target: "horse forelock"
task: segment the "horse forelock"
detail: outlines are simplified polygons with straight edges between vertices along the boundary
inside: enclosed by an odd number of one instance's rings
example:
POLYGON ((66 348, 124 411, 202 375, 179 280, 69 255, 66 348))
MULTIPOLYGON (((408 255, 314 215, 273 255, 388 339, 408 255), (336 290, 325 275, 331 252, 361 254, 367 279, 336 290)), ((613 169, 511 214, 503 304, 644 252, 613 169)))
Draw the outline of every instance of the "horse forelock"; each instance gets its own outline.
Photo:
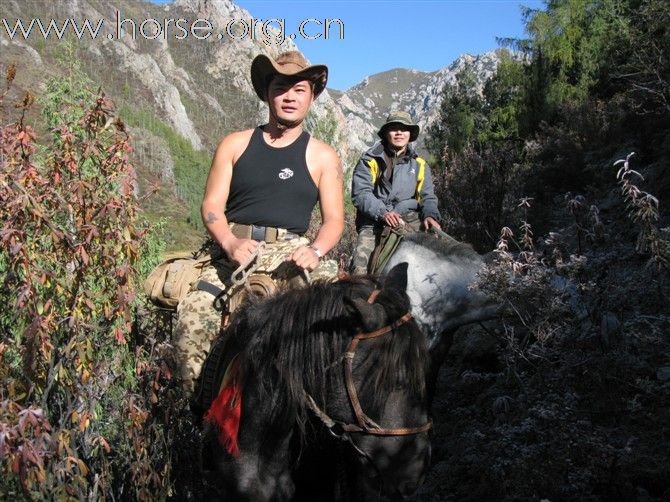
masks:
MULTIPOLYGON (((342 379, 342 358, 347 345, 355 334, 362 331, 362 326, 348 310, 344 298, 367 298, 375 285, 371 280, 364 278, 328 284, 316 283, 306 288, 291 290, 270 298, 251 302, 235 322, 234 329, 238 337, 246 339, 244 355, 245 371, 252 371, 262 386, 263 395, 274 404, 275 415, 278 420, 290 409, 305 417, 304 391, 309 392, 319 404, 326 406, 333 379, 342 379)), ((366 376, 358 383, 361 400, 369 406, 381 407, 384 394, 390 393, 400 382, 409 385, 423 396, 425 373, 425 343, 420 332, 406 325, 395 329, 392 335, 360 343, 356 356, 357 376, 366 376)), ((383 306, 392 323, 408 310, 406 297, 395 292, 383 293, 375 300, 383 306)))
MULTIPOLYGON (((391 334, 370 340, 361 341, 355 357, 359 364, 357 372, 357 387, 362 400, 378 409, 383 407, 383 402, 391 392, 401 388, 418 397, 423 398, 425 388, 425 378, 426 344, 423 334, 413 321, 395 328, 391 334)), ((386 324, 390 324, 399 319, 409 311, 409 300, 405 292, 385 287, 374 302, 383 306, 387 316, 386 324)))

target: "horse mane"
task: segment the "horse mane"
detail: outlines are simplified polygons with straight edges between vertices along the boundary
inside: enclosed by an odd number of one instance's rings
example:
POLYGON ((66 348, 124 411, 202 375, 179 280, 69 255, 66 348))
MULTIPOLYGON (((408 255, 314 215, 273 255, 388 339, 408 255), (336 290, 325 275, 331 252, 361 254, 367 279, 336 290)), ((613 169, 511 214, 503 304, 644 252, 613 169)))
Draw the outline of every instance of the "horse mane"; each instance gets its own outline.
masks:
POLYGON ((437 238, 432 234, 424 232, 416 232, 406 236, 405 240, 409 241, 426 248, 434 252, 439 255, 449 256, 457 258, 462 258, 468 260, 481 260, 482 256, 474 250, 470 244, 456 240, 450 236, 442 238, 437 238))
MULTIPOLYGON (((264 402, 272 403, 272 423, 285 420, 293 413, 297 412, 300 425, 307 420, 305 390, 325 409, 328 404, 328 392, 336 382, 342 382, 342 358, 348 343, 357 332, 365 331, 344 298, 367 298, 376 285, 371 278, 354 278, 333 283, 317 282, 305 288, 290 290, 268 298, 252 300, 244 307, 229 328, 239 345, 245 347, 243 354, 243 371, 252 373, 260 386, 264 402)), ((400 385, 410 386, 417 396, 423 397, 425 384, 425 343, 419 330, 403 325, 389 335, 361 344, 356 354, 356 369, 354 374, 360 399, 364 406, 381 407, 386 396, 400 385), (362 344, 376 343, 374 350, 366 350, 362 344)), ((409 302, 405 293, 384 289, 375 301, 383 306, 391 323, 409 311, 409 302)))

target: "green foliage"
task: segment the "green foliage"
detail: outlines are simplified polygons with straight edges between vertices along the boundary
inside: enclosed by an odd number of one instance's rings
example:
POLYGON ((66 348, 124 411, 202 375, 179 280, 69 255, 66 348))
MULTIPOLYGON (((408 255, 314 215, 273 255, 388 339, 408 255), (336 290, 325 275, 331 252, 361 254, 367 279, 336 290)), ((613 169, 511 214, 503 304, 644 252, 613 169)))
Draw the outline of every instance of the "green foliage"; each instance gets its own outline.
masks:
POLYGON ((519 139, 520 119, 524 109, 523 92, 523 86, 525 78, 525 69, 521 62, 512 58, 508 52, 500 52, 501 60, 494 76, 486 82, 483 93, 484 97, 484 113, 486 117, 486 124, 481 133, 482 142, 485 144, 497 141, 514 140, 519 139))
POLYGON ((437 158, 442 158, 445 148, 458 155, 467 145, 477 141, 484 122, 483 107, 484 103, 482 97, 477 93, 476 76, 473 69, 470 65, 466 65, 464 69, 456 75, 456 81, 454 85, 447 84, 443 92, 443 98, 440 110, 440 120, 429 128, 426 144, 431 154, 437 158))
MULTIPOLYGON (((49 80, 43 102, 44 118, 52 129, 52 138, 43 143, 42 157, 37 157, 37 136, 24 117, 35 101, 28 92, 16 108, 0 106, 3 112, 0 145, 3 154, 0 169, 0 282, 0 380, 1 466, 0 498, 10 500, 19 498, 66 500, 108 498, 115 493, 137 499, 164 498, 169 490, 162 429, 152 421, 141 393, 144 374, 153 370, 146 356, 150 349, 136 344, 131 335, 143 246, 149 228, 140 215, 134 169, 128 161, 130 148, 124 124, 114 116, 112 103, 101 93, 93 94, 85 81, 74 75, 69 86, 61 79, 49 80), (5 110, 18 110, 18 117, 6 115, 5 110)), ((8 85, 14 77, 14 71, 8 71, 8 85)), ((154 259, 155 247, 147 259, 154 259)))
POLYGON ((519 121, 523 108, 523 85, 525 78, 523 65, 506 51, 499 51, 500 63, 494 76, 486 82, 481 96, 477 91, 476 76, 472 67, 468 65, 456 75, 456 83, 445 85, 440 112, 440 119, 429 128, 426 143, 431 155, 439 160, 447 150, 450 155, 460 155, 467 146, 480 150, 495 141, 519 139, 519 121))
POLYGON ((211 159, 210 155, 203 151, 195 150, 189 141, 177 133, 168 125, 155 117, 149 112, 143 109, 138 109, 127 106, 121 106, 120 115, 131 125, 140 126, 161 137, 167 142, 174 165, 174 173, 176 188, 176 195, 185 202, 188 208, 188 223, 198 230, 204 230, 200 210, 211 159))
POLYGON ((636 113, 656 115, 670 113, 670 8, 665 0, 646 0, 641 2, 626 1, 627 10, 620 9, 618 15, 612 15, 610 29, 616 30, 616 42, 609 44, 608 51, 611 67, 610 74, 613 90, 620 92, 629 99, 636 113))
POLYGON ((168 222, 163 218, 151 226, 151 230, 146 236, 142 244, 142 250, 137 263, 136 268, 140 278, 144 280, 149 274, 163 259, 166 249, 165 234, 168 222))
MULTIPOLYGON (((328 108, 324 117, 318 118, 312 113, 308 115, 305 124, 305 129, 313 136, 323 142, 333 147, 337 152, 342 162, 345 172, 349 166, 351 168, 358 159, 353 157, 358 154, 351 152, 348 153, 341 148, 343 143, 342 133, 339 129, 335 113, 332 109, 328 108)), ((345 179, 345 190, 349 189, 345 179)))
POLYGON ((542 114, 552 113, 560 106, 567 103, 579 104, 583 103, 598 80, 603 66, 607 62, 603 57, 603 51, 614 35, 609 31, 616 2, 608 0, 552 0, 548 5, 547 10, 531 11, 526 15, 526 30, 531 36, 532 43, 530 51, 534 60, 532 76, 528 81, 528 93, 541 95, 535 110, 535 120, 542 119, 542 114))
POLYGON ((526 194, 536 200, 535 223, 540 231, 548 228, 549 204, 555 196, 569 191, 579 193, 611 182, 600 170, 589 164, 589 151, 612 150, 611 144, 616 141, 632 141, 662 163, 670 156, 666 133, 670 117, 670 4, 657 0, 550 0, 544 9, 525 9, 524 14, 528 39, 501 41, 521 51, 515 55, 499 51, 500 63, 495 74, 485 85, 481 96, 475 90, 471 68, 464 68, 454 84, 446 86, 438 121, 429 128, 426 144, 435 163, 436 181, 442 204, 449 216, 448 227, 457 235, 470 239, 479 248, 494 244, 491 222, 502 222, 514 207, 513 201, 526 194))
MULTIPOLYGON (((348 268, 350 259, 355 243, 356 235, 354 222, 355 216, 355 209, 351 200, 346 194, 351 188, 351 179, 354 164, 358 159, 357 154, 352 152, 345 156, 342 152, 338 152, 343 164, 345 171, 343 184, 345 191, 344 201, 345 205, 345 227, 342 237, 335 247, 329 253, 329 258, 337 260, 342 271, 348 268)), ((336 148, 342 143, 341 137, 334 112, 328 108, 325 117, 316 120, 313 114, 308 115, 305 127, 308 132, 316 138, 336 148)), ((318 203, 314 209, 309 228, 306 235, 311 239, 315 238, 321 223, 320 211, 318 203)))
POLYGON ((429 128, 426 144, 432 157, 440 160, 434 164, 436 191, 448 216, 448 228, 452 234, 471 243, 479 250, 489 249, 495 242, 495 235, 513 207, 518 194, 514 189, 513 179, 520 171, 517 167, 519 152, 519 122, 523 107, 523 91, 524 67, 507 52, 500 52, 501 61, 496 73, 485 85, 482 95, 477 93, 474 71, 467 65, 456 77, 455 85, 446 85, 439 120, 429 128))
POLYGON ((336 120, 334 112, 330 109, 326 109, 325 117, 316 119, 314 114, 309 114, 305 124, 305 129, 313 136, 321 141, 334 147, 339 144, 340 139, 336 120))
POLYGON ((621 92, 633 101, 630 105, 641 111, 649 112, 650 106, 665 108, 665 114, 670 110, 670 81, 668 77, 670 36, 670 6, 661 0, 553 0, 547 3, 547 10, 527 10, 525 14, 526 30, 530 36, 529 40, 508 42, 524 51, 531 58, 526 85, 527 101, 526 131, 531 131, 542 121, 550 121, 560 117, 562 107, 586 106, 594 96, 609 98, 615 93, 621 92))
POLYGON ((42 115, 47 129, 51 130, 65 123, 75 122, 80 119, 84 112, 81 107, 63 106, 68 103, 80 104, 85 102, 89 103, 96 97, 92 89, 94 85, 81 69, 81 62, 76 58, 74 42, 63 42, 56 55, 59 66, 67 69, 67 74, 64 76, 47 79, 45 83, 45 91, 43 95, 38 101, 42 108, 42 115))

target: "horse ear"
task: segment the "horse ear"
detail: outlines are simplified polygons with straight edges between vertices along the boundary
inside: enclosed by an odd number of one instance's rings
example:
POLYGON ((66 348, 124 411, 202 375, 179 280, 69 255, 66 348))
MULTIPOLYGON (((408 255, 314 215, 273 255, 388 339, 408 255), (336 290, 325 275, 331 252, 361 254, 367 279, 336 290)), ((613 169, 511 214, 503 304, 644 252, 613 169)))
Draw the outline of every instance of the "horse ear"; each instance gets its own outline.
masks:
POLYGON ((399 291, 406 292, 408 280, 407 278, 408 262, 401 262, 393 267, 385 276, 383 282, 383 289, 387 288, 399 291))
POLYGON ((366 300, 360 299, 353 299, 348 297, 344 297, 344 302, 349 312, 358 317, 362 325, 366 331, 372 331, 384 325, 386 321, 386 313, 383 307, 377 303, 369 304, 366 300))

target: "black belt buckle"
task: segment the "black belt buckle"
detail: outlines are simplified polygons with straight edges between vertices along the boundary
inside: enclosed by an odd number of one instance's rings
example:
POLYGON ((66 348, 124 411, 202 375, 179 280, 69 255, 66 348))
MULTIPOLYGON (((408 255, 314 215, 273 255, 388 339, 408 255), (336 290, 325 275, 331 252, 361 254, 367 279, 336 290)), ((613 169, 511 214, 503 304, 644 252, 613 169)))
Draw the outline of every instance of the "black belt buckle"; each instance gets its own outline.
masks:
POLYGON ((266 227, 264 226, 251 225, 252 229, 251 235, 251 239, 257 241, 264 241, 266 237, 266 227))

